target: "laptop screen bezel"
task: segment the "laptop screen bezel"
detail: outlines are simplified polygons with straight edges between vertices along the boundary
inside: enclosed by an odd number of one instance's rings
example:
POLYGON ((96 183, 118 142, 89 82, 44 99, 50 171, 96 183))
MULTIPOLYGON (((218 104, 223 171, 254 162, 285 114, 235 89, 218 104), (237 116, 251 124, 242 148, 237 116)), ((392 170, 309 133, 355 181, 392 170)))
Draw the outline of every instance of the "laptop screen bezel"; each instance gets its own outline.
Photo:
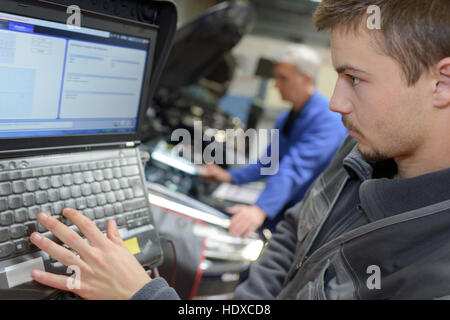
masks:
MULTIPOLYGON (((89 28, 146 39, 150 40, 149 48, 143 82, 137 122, 136 132, 84 134, 39 137, 11 138, 0 138, 0 156, 8 154, 30 152, 34 154, 36 150, 63 149, 78 148, 83 147, 87 149, 91 147, 106 145, 110 146, 112 145, 125 146, 124 142, 139 141, 139 134, 148 104, 150 99, 148 89, 150 87, 151 81, 158 30, 157 26, 100 14, 88 11, 82 10, 82 17, 81 26, 85 28, 89 28)), ((0 12, 65 24, 69 16, 66 6, 49 3, 24 0, 20 1, 2 0, 0 3, 0 12)))

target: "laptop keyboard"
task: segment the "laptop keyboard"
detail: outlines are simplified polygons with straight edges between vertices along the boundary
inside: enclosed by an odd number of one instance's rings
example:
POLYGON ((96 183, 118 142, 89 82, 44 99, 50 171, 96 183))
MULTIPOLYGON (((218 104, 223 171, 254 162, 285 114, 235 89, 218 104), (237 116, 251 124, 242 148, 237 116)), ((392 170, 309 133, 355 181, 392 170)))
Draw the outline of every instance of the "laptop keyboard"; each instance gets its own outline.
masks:
POLYGON ((37 214, 41 212, 47 212, 78 232, 80 231, 61 215, 63 208, 73 208, 78 210, 95 222, 100 230, 105 231, 107 220, 115 219, 119 228, 133 229, 151 223, 146 196, 141 180, 137 157, 129 157, 74 163, 65 163, 58 165, 18 169, 0 173, 0 261, 39 250, 29 240, 29 236, 36 231, 54 240, 59 242, 52 234, 36 221, 37 214))

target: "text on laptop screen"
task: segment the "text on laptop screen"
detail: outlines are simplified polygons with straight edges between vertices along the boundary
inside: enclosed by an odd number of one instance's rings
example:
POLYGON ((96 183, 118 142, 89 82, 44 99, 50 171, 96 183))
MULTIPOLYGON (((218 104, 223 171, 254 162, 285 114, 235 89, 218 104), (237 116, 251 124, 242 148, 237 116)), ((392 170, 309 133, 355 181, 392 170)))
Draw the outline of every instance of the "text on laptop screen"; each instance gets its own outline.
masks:
POLYGON ((0 13, 0 138, 7 138, 101 133, 134 132, 136 128, 150 40, 85 28, 75 29, 64 24, 0 13))

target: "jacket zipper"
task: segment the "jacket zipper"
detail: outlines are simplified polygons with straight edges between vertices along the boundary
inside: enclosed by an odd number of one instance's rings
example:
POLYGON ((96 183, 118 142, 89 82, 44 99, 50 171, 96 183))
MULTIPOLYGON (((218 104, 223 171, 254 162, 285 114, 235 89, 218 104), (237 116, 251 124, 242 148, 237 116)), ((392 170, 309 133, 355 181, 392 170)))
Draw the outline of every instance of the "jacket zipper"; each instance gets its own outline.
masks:
POLYGON ((301 267, 308 258, 308 255, 307 255, 319 233, 328 217, 335 205, 345 186, 349 179, 348 175, 344 180, 340 187, 340 188, 333 201, 329 208, 328 212, 322 220, 319 226, 310 242, 309 242, 304 256, 301 260, 296 266, 297 271, 301 267))

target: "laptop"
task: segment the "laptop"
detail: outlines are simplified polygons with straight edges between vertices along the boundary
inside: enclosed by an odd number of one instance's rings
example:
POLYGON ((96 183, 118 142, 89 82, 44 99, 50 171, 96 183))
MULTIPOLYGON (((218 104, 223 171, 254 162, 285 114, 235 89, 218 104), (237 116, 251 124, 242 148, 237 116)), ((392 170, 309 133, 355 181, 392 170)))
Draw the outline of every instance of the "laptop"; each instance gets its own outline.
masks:
POLYGON ((94 221, 105 233, 107 220, 115 219, 122 237, 130 250, 144 267, 153 268, 162 263, 162 253, 157 231, 154 225, 146 187, 141 153, 139 149, 139 131, 151 94, 149 89, 154 80, 154 55, 157 42, 158 26, 83 11, 80 27, 65 24, 69 16, 65 7, 42 2, 2 0, 0 4, 0 299, 39 299, 56 297, 59 293, 32 280, 29 274, 33 268, 68 275, 70 270, 30 243, 29 236, 35 230, 57 241, 53 235, 36 221, 36 215, 43 211, 49 213, 78 232, 80 231, 61 215, 62 208, 75 208, 94 221))

